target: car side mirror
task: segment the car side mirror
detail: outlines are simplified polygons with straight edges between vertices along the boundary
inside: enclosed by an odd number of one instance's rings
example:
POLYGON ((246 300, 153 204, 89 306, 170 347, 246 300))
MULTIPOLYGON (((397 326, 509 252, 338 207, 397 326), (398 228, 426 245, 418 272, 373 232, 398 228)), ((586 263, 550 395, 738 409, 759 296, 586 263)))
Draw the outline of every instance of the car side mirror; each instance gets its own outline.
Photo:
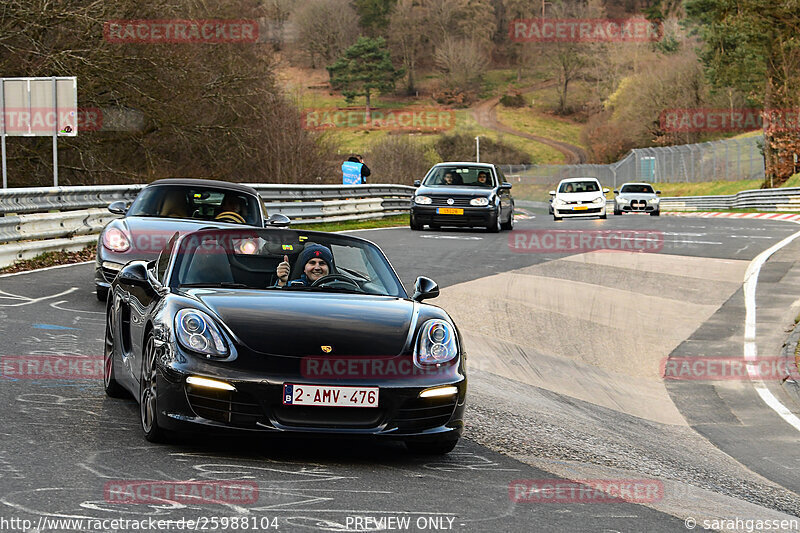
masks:
POLYGON ((114 214, 125 215, 128 209, 127 205, 125 201, 115 201, 108 206, 108 211, 114 214))
POLYGON ((150 284, 148 277, 147 264, 145 261, 131 261, 121 269, 117 276, 120 283, 131 286, 149 286, 150 284))
POLYGON ((659 191, 658 189, 656 192, 656 195, 660 195, 661 193, 660 189, 659 191))
POLYGON ((421 180, 414 180, 413 184, 416 188, 417 187, 421 186, 421 180))
POLYGON ((555 190, 551 190, 550 192, 549 190, 549 195, 551 196, 555 196, 556 192, 555 190))
POLYGON ((438 284, 430 278, 421 276, 415 280, 415 291, 412 297, 414 301, 420 302, 426 299, 434 298, 440 295, 440 290, 438 284))
POLYGON ((505 189, 509 190, 512 189, 512 184, 507 182, 503 182, 500 186, 500 189, 505 189))
POLYGON ((282 214, 277 213, 269 216, 264 222, 264 227, 284 227, 289 226, 291 222, 290 218, 282 214))
POLYGON ((607 188, 603 188, 602 190, 604 194, 606 194, 610 192, 611 191, 607 188))
POLYGON ((618 195, 619 194, 619 190, 615 190, 612 192, 616 195, 618 195))

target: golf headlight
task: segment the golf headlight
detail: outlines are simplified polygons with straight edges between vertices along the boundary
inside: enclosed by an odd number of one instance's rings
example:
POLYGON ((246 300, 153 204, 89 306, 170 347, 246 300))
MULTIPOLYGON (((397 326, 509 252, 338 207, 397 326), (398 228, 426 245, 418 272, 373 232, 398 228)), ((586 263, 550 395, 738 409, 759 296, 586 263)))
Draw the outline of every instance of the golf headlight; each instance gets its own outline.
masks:
POLYGON ((453 360, 458 354, 454 328, 448 322, 438 319, 433 319, 425 322, 420 330, 417 341, 415 351, 415 363, 419 366, 444 363, 453 360))
POLYGON ((429 205, 432 203, 432 199, 430 197, 418 195, 414 197, 414 202, 419 205, 429 205))
POLYGON ((490 203, 489 202, 488 198, 484 197, 478 197, 470 200, 470 205, 473 206, 486 206, 490 203))
POLYGON ((605 203, 605 198, 603 197, 598 197, 593 200, 593 203, 597 204, 601 203, 605 203))
POLYGON ((650 199, 649 202, 652 203, 656 204, 659 203, 660 199, 658 198, 652 198, 654 199, 650 199))
POLYGON ((110 227, 105 230, 102 235, 102 241, 104 246, 111 251, 122 253, 128 251, 130 248, 130 240, 127 234, 121 229, 114 227, 110 227))
POLYGON ((562 199, 557 198, 554 203, 554 204, 559 206, 566 205, 566 201, 565 201, 562 199))
POLYGON ((228 349, 217 327, 208 315, 198 310, 192 309, 182 309, 176 314, 175 321, 176 336, 180 344, 185 348, 192 351, 213 357, 228 357, 228 349))

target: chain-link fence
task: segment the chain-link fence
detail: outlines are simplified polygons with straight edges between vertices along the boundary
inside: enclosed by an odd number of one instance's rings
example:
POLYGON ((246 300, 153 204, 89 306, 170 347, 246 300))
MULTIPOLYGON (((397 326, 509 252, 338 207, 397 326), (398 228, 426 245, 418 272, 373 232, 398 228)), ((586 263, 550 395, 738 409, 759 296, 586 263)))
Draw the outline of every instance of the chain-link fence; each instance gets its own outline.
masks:
POLYGON ((764 179, 763 135, 750 137, 684 145, 634 149, 624 159, 612 164, 532 165, 500 165, 508 178, 524 178, 526 182, 547 184, 554 183, 566 178, 590 176, 598 178, 604 185, 616 186, 625 182, 642 181, 654 183, 665 182, 686 182, 731 181, 751 179, 764 179))

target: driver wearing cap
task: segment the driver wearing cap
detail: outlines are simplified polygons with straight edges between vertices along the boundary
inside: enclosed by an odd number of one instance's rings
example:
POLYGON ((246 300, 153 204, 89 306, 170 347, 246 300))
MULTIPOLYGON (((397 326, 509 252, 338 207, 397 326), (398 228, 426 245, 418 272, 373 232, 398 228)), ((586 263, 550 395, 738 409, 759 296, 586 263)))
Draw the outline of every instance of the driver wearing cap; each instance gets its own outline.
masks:
MULTIPOLYGON (((306 286, 310 285, 321 278, 335 272, 332 253, 328 247, 317 244, 309 244, 303 249, 298 258, 298 263, 304 265, 303 272, 297 280, 292 280, 292 285, 302 285, 306 286)), ((278 279, 277 286, 284 287, 288 282, 288 278, 291 271, 288 259, 288 256, 284 255, 284 260, 278 266, 276 272, 278 279)))

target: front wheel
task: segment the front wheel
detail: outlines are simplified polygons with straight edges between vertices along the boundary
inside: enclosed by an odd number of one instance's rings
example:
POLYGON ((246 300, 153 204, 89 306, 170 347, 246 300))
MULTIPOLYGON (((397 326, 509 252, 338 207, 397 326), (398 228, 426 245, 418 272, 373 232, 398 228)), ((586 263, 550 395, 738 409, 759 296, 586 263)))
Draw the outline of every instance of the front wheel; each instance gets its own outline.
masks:
POLYGON ((107 396, 114 398, 124 397, 126 393, 123 388, 115 378, 114 372, 114 342, 112 324, 112 316, 109 309, 107 313, 104 352, 104 371, 103 375, 104 381, 104 389, 107 396))
POLYGON ((153 335, 149 334, 146 340, 142 364, 142 372, 140 384, 140 418, 143 431, 146 439, 151 442, 165 442, 167 433, 158 425, 157 368, 156 356, 158 352, 153 335))
POLYGON ((109 292, 108 288, 98 285, 97 284, 95 293, 98 301, 105 302, 107 301, 107 297, 109 292))
POLYGON ((512 212, 509 214, 509 218, 507 222, 501 224, 502 229, 505 230, 513 230, 514 224, 514 214, 512 209, 512 212))
POLYGON ((562 219, 562 217, 559 217, 555 215, 553 215, 553 220, 556 221, 561 221, 562 219))
POLYGON ((415 220, 413 216, 412 216, 410 220, 410 229, 413 231, 418 231, 422 230, 423 226, 415 220))
POLYGON ((502 228, 502 224, 500 220, 500 215, 499 211, 494 217, 490 219, 490 223, 487 227, 488 232, 496 233, 500 232, 502 228))
POLYGON ((616 207, 615 207, 613 212, 615 216, 620 216, 622 214, 621 210, 616 207))
POLYGON ((651 216, 660 216, 660 210, 657 210, 650 213, 651 216))
POLYGON ((600 219, 605 219, 603 220, 607 219, 607 214, 604 214, 599 216, 600 219))
POLYGON ((410 440, 405 442, 409 451, 416 454, 425 455, 443 455, 452 451, 455 447, 458 441, 457 437, 456 439, 449 439, 425 441, 410 440))

